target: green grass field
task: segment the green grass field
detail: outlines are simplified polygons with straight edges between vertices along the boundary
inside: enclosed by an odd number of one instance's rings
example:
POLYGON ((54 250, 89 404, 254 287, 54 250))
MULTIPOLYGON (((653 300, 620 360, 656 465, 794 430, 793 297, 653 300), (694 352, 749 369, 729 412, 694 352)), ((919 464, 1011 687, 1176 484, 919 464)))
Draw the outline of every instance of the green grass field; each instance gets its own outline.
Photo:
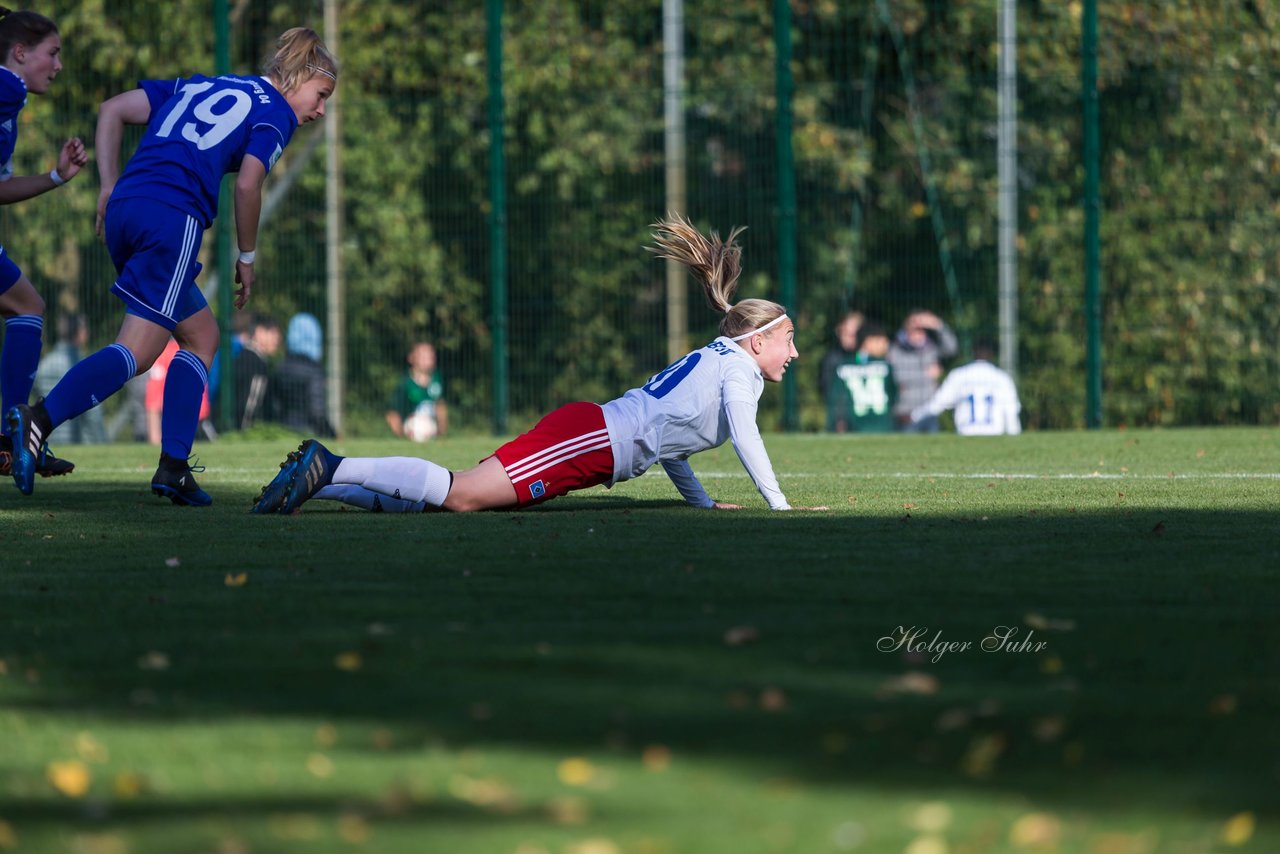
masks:
MULTIPOLYGON (((780 481, 793 505, 830 505, 829 512, 768 513, 730 448, 693 458, 712 496, 754 508, 733 513, 686 509, 660 470, 609 491, 595 489, 522 514, 378 516, 315 501, 296 517, 254 517, 246 510, 291 443, 226 441, 199 447, 214 508, 177 508, 148 494, 152 448, 57 447, 80 466, 71 478, 39 482, 29 499, 0 483, 0 851, 175 852, 378 851, 609 854, 613 852, 1175 852, 1280 850, 1280 654, 1280 431, 1226 429, 1033 434, 1015 438, 767 436, 780 481), (905 646, 898 628, 920 632, 905 646)), ((437 462, 464 467, 489 452, 494 440, 457 438, 425 448, 437 462)), ((351 442, 334 449, 362 456, 414 451, 401 443, 351 442)))

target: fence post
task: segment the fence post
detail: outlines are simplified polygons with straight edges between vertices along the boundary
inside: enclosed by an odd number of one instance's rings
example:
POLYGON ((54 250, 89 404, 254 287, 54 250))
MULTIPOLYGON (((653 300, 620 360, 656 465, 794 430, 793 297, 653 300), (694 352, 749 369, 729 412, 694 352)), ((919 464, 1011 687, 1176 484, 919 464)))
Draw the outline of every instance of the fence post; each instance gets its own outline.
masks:
MULTIPOLYGON (((229 214, 232 206, 228 179, 224 176, 219 190, 219 210, 223 213, 216 220, 214 253, 216 275, 218 283, 217 296, 218 313, 221 319, 219 334, 220 339, 218 355, 220 380, 218 398, 220 413, 217 426, 223 432, 239 426, 234 423, 237 395, 231 343, 233 322, 235 278, 234 264, 231 260, 233 217, 229 214)), ((215 69, 218 74, 230 73, 229 0, 215 0, 213 9, 215 41, 215 69)))
MULTIPOLYGON (((663 0, 665 183, 667 212, 687 215, 686 182, 686 131, 684 110, 683 47, 684 29, 683 0, 663 0)), ((688 288, 686 269, 679 262, 668 260, 666 265, 667 333, 667 356, 669 363, 679 359, 688 349, 688 288)))
POLYGON ((999 236, 998 240, 999 318, 999 349, 1001 366, 1016 379, 1018 371, 1018 292, 1017 269, 1018 198, 1017 175, 1018 154, 1017 45, 1016 0, 1002 0, 1000 9, 998 99, 999 119, 997 139, 999 236))
MULTIPOLYGON (((791 17, 789 0, 775 0, 774 13, 776 65, 775 70, 777 104, 775 122, 778 192, 777 211, 778 271, 780 300, 793 315, 798 309, 796 301, 796 196, 792 133, 791 17)), ((791 432, 797 428, 796 388, 794 375, 788 372, 783 379, 783 429, 791 432)))
POLYGON ((1085 247, 1086 383, 1086 427, 1096 429, 1103 425, 1102 409, 1100 272, 1099 123, 1099 109, 1097 83, 1097 0, 1085 0, 1082 18, 1082 82, 1085 183, 1084 191, 1085 247))
POLYGON ((493 402, 493 428, 496 435, 506 433, 508 412, 507 333, 507 217, 505 187, 503 76, 502 0, 486 0, 486 45, 487 53, 489 150, 490 244, 490 265, 493 402))
MULTIPOLYGON (((344 415, 346 410, 346 334, 345 285, 342 261, 342 187, 340 125, 340 104, 337 89, 327 105, 325 125, 326 151, 326 232, 327 302, 329 339, 328 354, 328 414, 330 422, 338 436, 345 433, 344 415)), ((336 0, 325 0, 323 13, 326 45, 334 54, 338 55, 339 26, 336 0)))

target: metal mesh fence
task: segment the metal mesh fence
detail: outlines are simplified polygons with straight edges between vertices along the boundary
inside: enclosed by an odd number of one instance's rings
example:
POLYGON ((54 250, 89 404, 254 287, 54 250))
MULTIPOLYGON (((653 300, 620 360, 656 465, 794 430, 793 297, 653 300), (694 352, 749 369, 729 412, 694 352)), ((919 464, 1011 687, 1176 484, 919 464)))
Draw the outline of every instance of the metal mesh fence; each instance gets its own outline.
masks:
MULTIPOLYGON (((669 208, 664 173, 663 4, 660 0, 507 0, 502 9, 507 310, 495 316, 485 4, 476 3, 339 3, 341 206, 338 211, 344 314, 333 316, 328 302, 326 150, 322 127, 301 128, 268 183, 254 310, 286 323, 299 310, 319 317, 328 343, 343 340, 341 422, 350 435, 385 435, 384 409, 414 340, 435 341, 455 428, 489 430, 501 409, 516 431, 556 404, 575 399, 605 400, 641 383, 667 360, 665 267, 643 251, 649 224, 669 208), (506 369, 506 399, 495 398, 495 359, 506 369)), ((853 308, 893 329, 914 306, 934 310, 969 341, 997 333, 997 0, 796 0, 787 6, 793 88, 779 94, 775 72, 777 3, 688 0, 682 4, 688 214, 704 229, 745 225, 742 295, 780 299, 780 169, 777 109, 790 108, 797 225, 795 314, 801 353, 792 396, 765 394, 762 427, 781 425, 787 400, 800 429, 823 428, 817 366, 839 316, 853 308)), ((1102 4, 1098 50, 1102 137, 1103 353, 1106 424, 1277 423, 1280 268, 1269 235, 1280 172, 1276 120, 1280 13, 1267 4, 1150 2, 1102 4)), ((1082 4, 1018 4, 1018 363, 1026 423, 1033 429, 1084 424, 1085 362, 1083 167, 1080 73, 1082 4)), ((87 0, 44 8, 61 25, 65 69, 47 96, 29 98, 14 164, 19 175, 48 169, 61 139, 78 134, 91 144, 97 103, 139 79, 215 70, 216 3, 87 0)), ((108 291, 114 273, 91 229, 98 189, 93 167, 59 192, 0 210, 2 242, 49 301, 48 342, 61 314, 87 314, 93 348, 113 339, 122 309, 108 291)), ((277 33, 297 23, 323 29, 323 5, 314 2, 228 3, 232 71, 255 72, 277 33)), ((690 282, 688 337, 695 344, 712 335, 717 321, 690 282)), ((219 266, 206 239, 203 284, 216 307, 219 266)))

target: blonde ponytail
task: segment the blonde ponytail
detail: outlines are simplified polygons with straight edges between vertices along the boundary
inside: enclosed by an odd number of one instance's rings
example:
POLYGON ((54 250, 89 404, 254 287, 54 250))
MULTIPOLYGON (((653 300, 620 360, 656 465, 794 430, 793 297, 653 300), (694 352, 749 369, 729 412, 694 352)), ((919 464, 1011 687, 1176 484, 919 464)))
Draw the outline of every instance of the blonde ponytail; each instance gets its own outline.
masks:
POLYGON ((785 307, 767 300, 749 299, 735 304, 731 301, 736 293, 741 269, 741 248, 734 240, 746 227, 737 227, 731 230, 724 242, 714 230, 708 239, 680 214, 670 214, 667 219, 651 224, 655 246, 648 248, 659 257, 684 264, 702 286, 707 303, 713 310, 726 313, 718 328, 725 337, 736 338, 773 322, 785 314, 785 307))

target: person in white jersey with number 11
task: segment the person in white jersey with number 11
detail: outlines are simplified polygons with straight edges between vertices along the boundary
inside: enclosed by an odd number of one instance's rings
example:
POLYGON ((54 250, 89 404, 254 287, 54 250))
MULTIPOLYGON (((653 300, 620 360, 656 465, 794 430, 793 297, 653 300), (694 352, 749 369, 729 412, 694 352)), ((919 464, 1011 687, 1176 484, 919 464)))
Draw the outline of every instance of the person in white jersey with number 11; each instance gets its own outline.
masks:
POLYGON ((690 455, 719 446, 729 439, 759 492, 772 510, 792 510, 779 486, 756 423, 757 406, 765 381, 778 382, 797 353, 793 340, 795 327, 781 304, 753 298, 732 304, 740 271, 741 248, 734 241, 741 229, 734 229, 723 243, 713 231, 709 240, 684 219, 676 216, 655 224, 656 255, 685 264, 702 285, 710 307, 725 314, 718 338, 669 365, 644 385, 604 404, 577 402, 560 407, 469 470, 454 472, 427 460, 413 457, 343 458, 310 438, 283 462, 279 474, 263 490, 252 511, 256 513, 292 513, 311 498, 330 499, 379 511, 408 512, 439 509, 461 511, 527 507, 576 490, 601 484, 610 485, 640 476, 655 463, 661 464, 686 502, 698 508, 739 509, 739 505, 715 501, 709 496, 687 462, 690 455))
POLYGON ((957 433, 966 436, 1012 435, 1021 433, 1020 404, 1015 383, 1009 374, 992 363, 995 347, 986 340, 974 344, 974 361, 951 371, 929 401, 911 412, 911 420, 916 422, 928 417, 936 417, 946 410, 954 410, 954 420, 957 433))

